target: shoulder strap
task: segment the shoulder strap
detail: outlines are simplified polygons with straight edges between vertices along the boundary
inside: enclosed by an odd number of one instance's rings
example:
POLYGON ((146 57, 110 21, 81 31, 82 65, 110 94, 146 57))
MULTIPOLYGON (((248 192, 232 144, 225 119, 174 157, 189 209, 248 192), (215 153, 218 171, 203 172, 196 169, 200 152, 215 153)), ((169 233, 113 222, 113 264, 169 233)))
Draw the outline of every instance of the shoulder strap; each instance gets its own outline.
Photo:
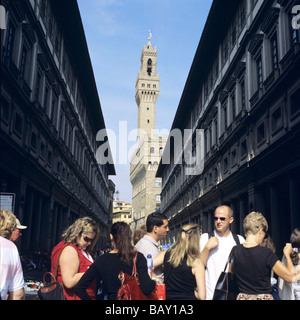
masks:
POLYGON ((240 243, 240 241, 238 235, 234 233, 232 233, 232 235, 237 245, 241 244, 240 243))
MULTIPOLYGON (((232 235, 237 245, 241 244, 240 243, 240 241, 238 235, 234 233, 232 233, 232 235)), ((212 231, 208 233, 208 238, 214 237, 215 235, 214 236, 214 231, 212 231)))
POLYGON ((234 263, 234 250, 235 246, 234 246, 231 251, 228 257, 224 270, 225 273, 227 268, 227 267, 230 262, 231 264, 231 273, 234 273, 233 267, 234 263))
POLYGON ((208 239, 215 236, 214 234, 214 230, 208 233, 208 239))
POLYGON ((134 255, 133 262, 132 276, 137 276, 136 259, 137 260, 138 251, 136 251, 134 255))

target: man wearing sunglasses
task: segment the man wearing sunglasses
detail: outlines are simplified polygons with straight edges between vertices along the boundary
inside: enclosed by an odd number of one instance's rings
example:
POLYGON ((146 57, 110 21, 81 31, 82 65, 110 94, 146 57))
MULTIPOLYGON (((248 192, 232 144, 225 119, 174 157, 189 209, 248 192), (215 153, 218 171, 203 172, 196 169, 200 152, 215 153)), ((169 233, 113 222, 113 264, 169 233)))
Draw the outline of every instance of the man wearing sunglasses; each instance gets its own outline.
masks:
POLYGON ((202 261, 206 267, 205 275, 206 281, 206 300, 212 300, 216 283, 222 271, 223 271, 229 255, 233 246, 237 244, 241 244, 245 241, 242 236, 231 233, 230 226, 234 220, 232 209, 228 206, 222 205, 215 209, 214 220, 215 230, 211 234, 207 233, 202 234, 200 240, 200 249, 202 261))

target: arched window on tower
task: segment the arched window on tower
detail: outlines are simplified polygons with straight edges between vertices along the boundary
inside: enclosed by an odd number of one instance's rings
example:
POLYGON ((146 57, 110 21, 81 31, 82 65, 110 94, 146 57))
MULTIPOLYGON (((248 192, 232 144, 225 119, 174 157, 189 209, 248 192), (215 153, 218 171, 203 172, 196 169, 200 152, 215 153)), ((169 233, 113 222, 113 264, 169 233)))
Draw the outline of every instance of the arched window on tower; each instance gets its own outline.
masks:
POLYGON ((150 59, 148 59, 147 66, 147 72, 148 76, 151 76, 152 70, 152 60, 150 59))

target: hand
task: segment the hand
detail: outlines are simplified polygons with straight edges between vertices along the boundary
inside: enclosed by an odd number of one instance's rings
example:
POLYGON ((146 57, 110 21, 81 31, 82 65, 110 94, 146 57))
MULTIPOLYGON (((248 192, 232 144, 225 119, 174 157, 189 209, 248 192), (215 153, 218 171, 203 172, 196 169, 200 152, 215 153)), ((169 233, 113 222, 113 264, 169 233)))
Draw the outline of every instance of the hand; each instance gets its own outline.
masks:
POLYGON ((162 284, 163 283, 161 279, 158 278, 155 274, 156 273, 152 273, 152 275, 151 279, 156 281, 157 284, 162 284))
POLYGON ((210 250, 214 249, 214 248, 218 247, 219 243, 219 241, 217 237, 211 237, 208 241, 206 245, 207 249, 210 250))
POLYGON ((293 249, 291 244, 290 243, 286 243, 285 248, 284 246, 283 252, 285 256, 290 256, 291 252, 292 254, 293 249))
POLYGON ((154 265, 151 270, 149 268, 148 271, 149 276, 151 279, 154 275, 155 277, 154 268, 155 270, 154 265))

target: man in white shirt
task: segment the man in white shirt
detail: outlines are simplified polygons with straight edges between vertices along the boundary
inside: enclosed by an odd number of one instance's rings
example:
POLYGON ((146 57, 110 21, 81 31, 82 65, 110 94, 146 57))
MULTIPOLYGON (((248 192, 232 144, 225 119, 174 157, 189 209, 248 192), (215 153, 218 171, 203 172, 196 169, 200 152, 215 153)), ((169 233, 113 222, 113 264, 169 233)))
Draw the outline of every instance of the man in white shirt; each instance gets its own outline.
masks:
POLYGON ((14 243, 0 236, 0 295, 2 300, 22 300, 24 297, 24 280, 22 267, 18 250, 14 243))
MULTIPOLYGON (((159 248, 159 241, 165 238, 169 229, 167 217, 159 212, 152 212, 147 218, 146 224, 147 232, 142 239, 139 240, 135 246, 136 250, 142 253, 146 259, 149 252, 152 256, 152 259, 158 255, 161 252, 159 248)), ((163 267, 155 268, 155 274, 163 281, 163 267)))
POLYGON ((241 244, 245 241, 243 237, 239 235, 233 235, 230 230, 230 226, 234 220, 232 209, 229 206, 223 205, 216 208, 214 216, 215 225, 215 229, 212 237, 207 233, 202 234, 200 238, 200 246, 201 258, 206 268, 205 274, 206 282, 206 300, 212 300, 216 283, 225 266, 232 247, 240 243, 241 244))

